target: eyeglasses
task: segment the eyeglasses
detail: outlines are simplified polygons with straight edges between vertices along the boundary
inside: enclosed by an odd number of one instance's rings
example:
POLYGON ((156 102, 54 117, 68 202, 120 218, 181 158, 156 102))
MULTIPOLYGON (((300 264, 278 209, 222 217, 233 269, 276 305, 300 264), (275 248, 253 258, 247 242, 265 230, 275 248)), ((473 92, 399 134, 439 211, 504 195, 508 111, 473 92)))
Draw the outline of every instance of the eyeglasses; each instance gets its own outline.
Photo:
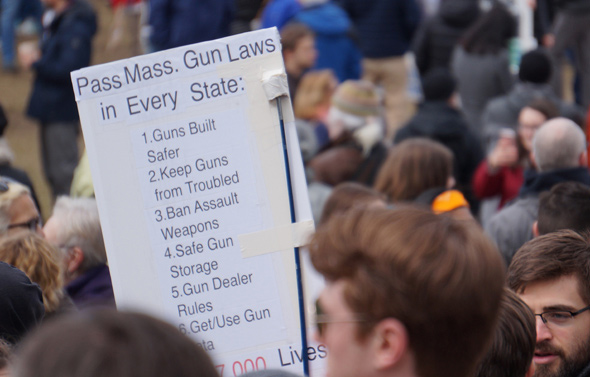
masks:
POLYGON ((535 316, 539 316, 544 324, 550 324, 558 326, 562 326, 566 325, 576 316, 590 309, 590 305, 586 307, 581 309, 575 312, 567 311, 552 311, 544 312, 539 314, 535 314, 535 316))
POLYGON ((326 325, 330 323, 353 323, 368 322, 371 320, 359 314, 358 314, 350 318, 344 319, 334 319, 329 315, 324 313, 317 299, 315 305, 316 308, 315 323, 318 334, 321 338, 325 333, 326 325))
POLYGON ((8 229, 17 228, 26 228, 34 232, 35 231, 40 227, 41 227, 42 223, 41 218, 37 217, 23 223, 12 224, 8 225, 8 229))

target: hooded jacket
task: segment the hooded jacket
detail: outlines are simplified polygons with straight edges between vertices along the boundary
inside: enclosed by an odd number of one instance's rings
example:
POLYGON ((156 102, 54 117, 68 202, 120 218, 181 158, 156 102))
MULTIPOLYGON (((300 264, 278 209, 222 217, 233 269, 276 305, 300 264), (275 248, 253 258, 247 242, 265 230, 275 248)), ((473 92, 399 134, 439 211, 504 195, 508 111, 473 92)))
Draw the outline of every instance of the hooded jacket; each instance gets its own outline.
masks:
POLYGON ((307 7, 303 7, 292 20, 306 24, 315 34, 315 43, 318 55, 314 69, 332 69, 341 83, 350 79, 359 79, 361 74, 361 63, 362 55, 353 38, 352 30, 353 26, 348 16, 344 10, 332 2, 307 7))
POLYGON ((27 115, 37 119, 43 124, 55 122, 76 122, 79 118, 70 76, 70 72, 90 65, 92 45, 92 39, 97 29, 97 23, 94 11, 84 0, 73 0, 63 12, 57 15, 45 29, 41 44, 41 58, 32 65, 35 75, 35 80, 27 111, 27 115))
POLYGON ((452 0, 446 2, 439 8, 439 12, 432 18, 424 22, 418 31, 413 44, 413 50, 415 55, 417 67, 422 75, 434 68, 449 68, 453 51, 458 41, 467 29, 477 18, 479 14, 479 9, 478 2, 474 0, 452 0))

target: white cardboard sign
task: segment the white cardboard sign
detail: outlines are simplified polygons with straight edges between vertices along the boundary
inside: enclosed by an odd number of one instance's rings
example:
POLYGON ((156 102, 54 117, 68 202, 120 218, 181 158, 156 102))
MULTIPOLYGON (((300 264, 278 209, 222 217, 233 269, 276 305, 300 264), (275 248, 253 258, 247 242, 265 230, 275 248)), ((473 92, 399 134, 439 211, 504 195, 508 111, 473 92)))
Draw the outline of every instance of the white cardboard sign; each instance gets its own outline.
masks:
MULTIPOLYGON (((292 227, 283 150, 276 103, 267 99, 262 85, 265 72, 284 72, 278 31, 273 28, 87 68, 71 73, 93 178, 117 304, 121 308, 141 310, 166 319, 201 344, 214 359, 222 376, 232 376, 259 369, 283 367, 302 374, 301 336, 294 245, 273 247, 265 234, 292 235, 294 239, 313 228, 299 149, 290 106, 283 100, 298 226, 292 227), (246 251, 240 239, 249 240, 246 251)), ((308 351, 309 359, 320 362, 327 356, 323 346, 313 345, 308 351)))

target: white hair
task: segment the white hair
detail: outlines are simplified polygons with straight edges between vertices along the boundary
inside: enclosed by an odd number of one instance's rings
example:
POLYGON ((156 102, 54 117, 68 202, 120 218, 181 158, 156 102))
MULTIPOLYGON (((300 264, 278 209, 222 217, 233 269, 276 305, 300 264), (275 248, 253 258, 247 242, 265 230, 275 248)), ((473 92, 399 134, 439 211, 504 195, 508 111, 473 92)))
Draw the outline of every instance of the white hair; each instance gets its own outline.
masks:
POLYGON ((586 145, 584 133, 576 123, 566 118, 554 118, 543 124, 535 134, 533 141, 533 154, 537 167, 538 171, 542 172, 575 167, 579 166, 580 155, 585 151, 586 145))
POLYGON ((84 255, 84 260, 80 267, 80 274, 93 267, 106 263, 106 251, 102 233, 98 210, 95 199, 91 198, 75 198, 62 196, 57 199, 52 216, 57 222, 58 226, 56 232, 57 243, 60 248, 68 249, 75 247, 79 247, 84 255))

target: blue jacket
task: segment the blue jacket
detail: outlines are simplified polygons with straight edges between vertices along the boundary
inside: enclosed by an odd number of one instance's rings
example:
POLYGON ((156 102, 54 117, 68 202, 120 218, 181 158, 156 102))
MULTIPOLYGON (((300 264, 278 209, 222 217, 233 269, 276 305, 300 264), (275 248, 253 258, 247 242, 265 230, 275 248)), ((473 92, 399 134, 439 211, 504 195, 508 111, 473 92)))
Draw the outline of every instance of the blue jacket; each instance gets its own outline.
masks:
POLYGON ((304 8, 293 18, 293 21, 300 22, 306 25, 314 31, 316 48, 318 51, 318 57, 314 69, 332 69, 340 82, 350 79, 359 79, 361 74, 361 63, 362 55, 352 38, 352 30, 353 26, 345 11, 337 5, 331 2, 328 2, 323 4, 304 8))
POLYGON ((230 25, 233 19, 234 11, 234 0, 150 0, 150 16, 149 23, 152 30, 150 39, 153 48, 157 51, 220 38, 228 36, 230 32, 230 25))
POLYGON ((61 14, 57 15, 44 32, 41 44, 41 58, 31 66, 35 72, 35 79, 27 111, 28 115, 39 120, 42 124, 56 122, 71 122, 79 119, 73 89, 69 72, 88 66, 90 62, 92 49, 91 42, 97 28, 96 16, 92 8, 85 1, 75 0, 61 14))
POLYGON ((420 21, 420 10, 415 0, 338 0, 339 4, 344 8, 355 25, 359 35, 363 56, 367 58, 381 58, 402 56, 408 51, 411 41, 420 21))
POLYGON ((270 0, 263 10, 261 17, 261 28, 267 28, 275 26, 280 30, 284 26, 302 9, 301 4, 296 0, 270 0))

